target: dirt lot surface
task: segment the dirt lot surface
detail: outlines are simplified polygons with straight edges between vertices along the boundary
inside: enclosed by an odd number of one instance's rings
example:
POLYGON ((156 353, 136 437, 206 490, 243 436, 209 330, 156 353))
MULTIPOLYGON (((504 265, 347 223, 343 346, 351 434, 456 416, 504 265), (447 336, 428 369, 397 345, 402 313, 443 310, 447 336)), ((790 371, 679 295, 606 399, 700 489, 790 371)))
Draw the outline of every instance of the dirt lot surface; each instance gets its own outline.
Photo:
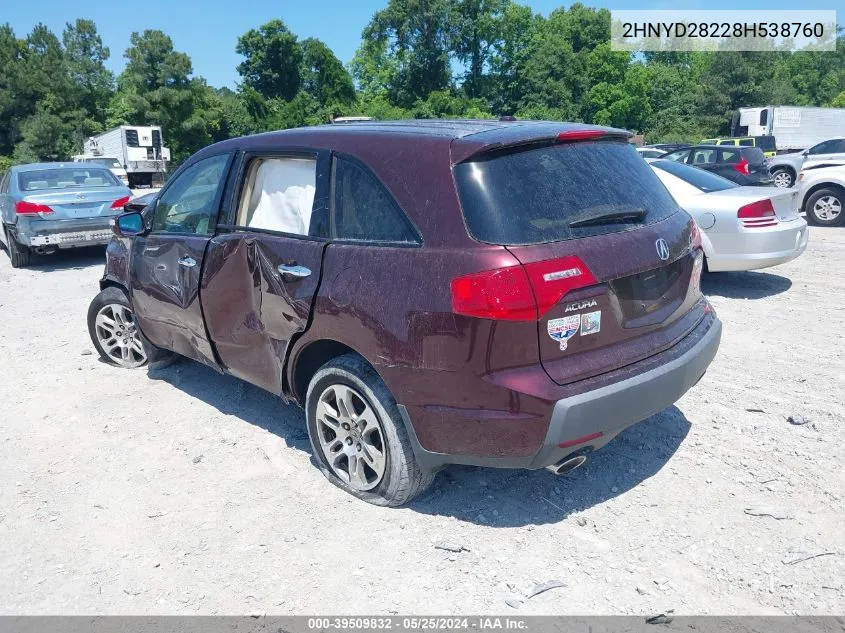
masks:
POLYGON ((88 339, 84 316, 102 270, 101 248, 38 259, 33 269, 13 271, 0 253, 0 590, 3 613, 143 614, 486 613, 648 614, 669 609, 685 614, 845 613, 845 432, 845 275, 845 229, 813 229, 808 251, 797 261, 765 272, 708 276, 703 284, 725 325, 722 348, 704 379, 675 406, 630 429, 570 475, 453 467, 439 474, 432 492, 408 508, 382 509, 359 502, 329 484, 312 465, 302 412, 251 386, 187 361, 154 372, 120 370, 99 362, 88 339), (566 584, 529 598, 535 585, 550 581, 566 584), (791 425, 786 416, 801 416, 806 424, 791 425), (435 548, 443 540, 459 552, 435 548))

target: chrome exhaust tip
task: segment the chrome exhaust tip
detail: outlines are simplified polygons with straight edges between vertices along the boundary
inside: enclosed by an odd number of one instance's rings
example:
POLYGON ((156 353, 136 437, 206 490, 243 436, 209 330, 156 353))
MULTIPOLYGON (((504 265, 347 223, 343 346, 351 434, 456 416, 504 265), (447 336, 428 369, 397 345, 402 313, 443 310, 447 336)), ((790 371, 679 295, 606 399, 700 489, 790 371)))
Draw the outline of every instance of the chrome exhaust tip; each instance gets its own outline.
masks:
POLYGON ((546 467, 546 469, 556 475, 563 475, 568 473, 584 464, 587 458, 583 455, 576 456, 564 459, 557 463, 546 467))

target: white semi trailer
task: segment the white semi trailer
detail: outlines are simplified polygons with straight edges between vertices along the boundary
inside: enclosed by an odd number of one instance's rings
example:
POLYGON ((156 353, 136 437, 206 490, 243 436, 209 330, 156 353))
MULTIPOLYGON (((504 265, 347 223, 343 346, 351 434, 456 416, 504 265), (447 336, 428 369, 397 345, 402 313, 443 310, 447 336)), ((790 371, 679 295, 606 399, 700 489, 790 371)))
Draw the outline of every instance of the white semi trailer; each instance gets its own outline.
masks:
POLYGON ((775 139, 778 152, 788 152, 806 149, 820 142, 834 137, 845 136, 845 109, 839 108, 801 107, 793 106, 764 106, 760 107, 741 108, 734 114, 731 124, 731 134, 736 137, 773 135, 775 139))
POLYGON ((84 143, 84 155, 91 156, 116 157, 126 170, 130 188, 147 187, 163 183, 170 157, 170 150, 163 145, 161 126, 121 126, 90 138, 84 143))

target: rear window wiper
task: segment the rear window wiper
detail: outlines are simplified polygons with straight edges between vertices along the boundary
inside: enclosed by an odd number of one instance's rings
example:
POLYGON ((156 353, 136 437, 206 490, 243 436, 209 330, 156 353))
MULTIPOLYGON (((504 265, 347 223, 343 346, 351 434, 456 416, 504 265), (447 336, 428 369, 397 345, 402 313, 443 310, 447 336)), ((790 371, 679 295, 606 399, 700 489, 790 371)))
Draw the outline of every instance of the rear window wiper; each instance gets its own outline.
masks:
POLYGON ((605 213, 586 217, 576 218, 568 223, 569 228, 577 227, 605 224, 621 221, 632 220, 639 220, 645 217, 648 213, 643 209, 630 209, 632 210, 605 213))

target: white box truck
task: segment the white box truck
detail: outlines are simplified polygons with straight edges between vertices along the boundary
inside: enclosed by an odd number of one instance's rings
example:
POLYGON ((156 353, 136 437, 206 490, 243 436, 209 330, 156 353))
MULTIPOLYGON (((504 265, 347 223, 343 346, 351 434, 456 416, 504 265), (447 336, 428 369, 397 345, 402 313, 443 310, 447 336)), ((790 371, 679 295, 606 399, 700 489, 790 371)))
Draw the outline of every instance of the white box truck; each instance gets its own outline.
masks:
POLYGON ((130 188, 149 187, 163 183, 170 157, 170 150, 163 145, 161 126, 121 126, 90 138, 84 143, 84 156, 115 157, 125 167, 130 188))
POLYGON ((829 108, 786 106, 762 106, 764 107, 741 108, 734 114, 731 124, 731 134, 736 137, 773 135, 775 139, 778 152, 788 152, 806 149, 820 142, 831 138, 845 135, 845 108, 829 108))

